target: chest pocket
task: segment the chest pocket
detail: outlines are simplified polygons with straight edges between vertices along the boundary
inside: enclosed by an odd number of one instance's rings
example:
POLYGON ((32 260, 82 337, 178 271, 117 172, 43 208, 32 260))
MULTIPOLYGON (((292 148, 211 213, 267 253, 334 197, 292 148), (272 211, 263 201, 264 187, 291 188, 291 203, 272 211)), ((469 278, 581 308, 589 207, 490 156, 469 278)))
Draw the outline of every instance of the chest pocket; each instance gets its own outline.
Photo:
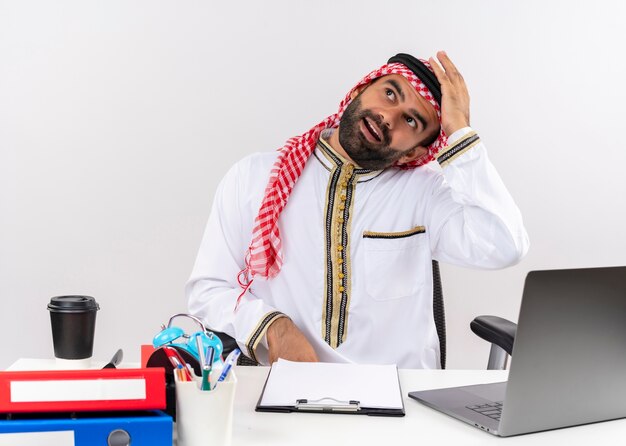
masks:
POLYGON ((379 301, 391 300, 411 296, 417 293, 424 283, 424 263, 429 251, 424 226, 418 226, 408 231, 387 233, 364 231, 363 236, 365 272, 365 284, 367 292, 372 299, 379 301))

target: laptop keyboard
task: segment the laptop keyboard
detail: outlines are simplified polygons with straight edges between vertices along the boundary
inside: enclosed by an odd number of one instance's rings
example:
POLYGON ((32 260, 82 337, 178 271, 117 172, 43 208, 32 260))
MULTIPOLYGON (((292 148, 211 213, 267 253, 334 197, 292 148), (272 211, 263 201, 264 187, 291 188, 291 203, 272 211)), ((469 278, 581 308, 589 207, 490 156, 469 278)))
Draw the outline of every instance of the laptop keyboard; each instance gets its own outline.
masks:
POLYGON ((467 408, 498 421, 500 420, 502 409, 502 402, 494 402, 494 403, 478 405, 466 406, 467 408))

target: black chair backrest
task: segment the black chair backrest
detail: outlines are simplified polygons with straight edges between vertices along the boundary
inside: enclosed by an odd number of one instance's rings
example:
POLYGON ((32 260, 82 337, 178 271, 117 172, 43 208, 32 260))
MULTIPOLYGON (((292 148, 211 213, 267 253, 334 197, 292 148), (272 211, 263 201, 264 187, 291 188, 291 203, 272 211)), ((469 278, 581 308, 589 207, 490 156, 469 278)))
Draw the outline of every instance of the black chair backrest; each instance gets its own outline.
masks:
POLYGON ((446 339, 445 316, 441 279, 439 265, 437 261, 433 259, 432 263, 433 277, 433 314, 440 345, 441 368, 445 370, 446 362, 446 339))

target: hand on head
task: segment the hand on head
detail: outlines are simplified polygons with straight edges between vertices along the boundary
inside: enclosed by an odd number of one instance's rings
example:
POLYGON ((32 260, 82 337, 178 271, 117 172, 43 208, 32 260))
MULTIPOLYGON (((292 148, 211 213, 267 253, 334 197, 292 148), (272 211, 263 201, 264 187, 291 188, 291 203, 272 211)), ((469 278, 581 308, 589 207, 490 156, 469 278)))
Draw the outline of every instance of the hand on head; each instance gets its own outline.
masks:
POLYGON ((444 51, 438 51, 435 60, 432 56, 429 61, 441 86, 442 95, 441 106, 441 124, 446 135, 450 135, 461 128, 469 126, 470 110, 470 99, 466 84, 461 74, 444 51))

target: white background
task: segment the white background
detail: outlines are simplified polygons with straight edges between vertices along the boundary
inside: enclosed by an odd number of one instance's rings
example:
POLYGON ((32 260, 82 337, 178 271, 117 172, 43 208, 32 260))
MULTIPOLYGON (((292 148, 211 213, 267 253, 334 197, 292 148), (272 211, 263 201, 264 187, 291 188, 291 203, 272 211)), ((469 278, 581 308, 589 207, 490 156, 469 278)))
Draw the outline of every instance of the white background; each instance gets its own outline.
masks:
POLYGON ((469 321, 478 314, 496 314, 516 320, 524 278, 530 269, 617 265, 626 265, 624 193, 626 189, 623 109, 626 98, 623 19, 626 7, 616 1, 378 1, 368 0, 295 2, 287 0, 222 2, 157 0, 60 1, 0 0, 0 337, 3 343, 0 369, 21 357, 52 357, 52 345, 47 304, 51 296, 79 293, 95 296, 99 303, 94 358, 105 361, 121 346, 128 360, 139 360, 139 344, 148 342, 172 313, 187 311, 183 287, 191 270, 218 181, 232 163, 251 152, 275 150, 289 137, 303 132, 334 111, 345 93, 365 74, 402 50, 425 58, 444 48, 464 74, 472 95, 472 124, 488 147, 491 158, 522 210, 531 240, 531 251, 519 265, 503 271, 489 272, 442 267, 448 317, 449 368, 482 368, 487 361, 488 345, 469 332, 469 321))

